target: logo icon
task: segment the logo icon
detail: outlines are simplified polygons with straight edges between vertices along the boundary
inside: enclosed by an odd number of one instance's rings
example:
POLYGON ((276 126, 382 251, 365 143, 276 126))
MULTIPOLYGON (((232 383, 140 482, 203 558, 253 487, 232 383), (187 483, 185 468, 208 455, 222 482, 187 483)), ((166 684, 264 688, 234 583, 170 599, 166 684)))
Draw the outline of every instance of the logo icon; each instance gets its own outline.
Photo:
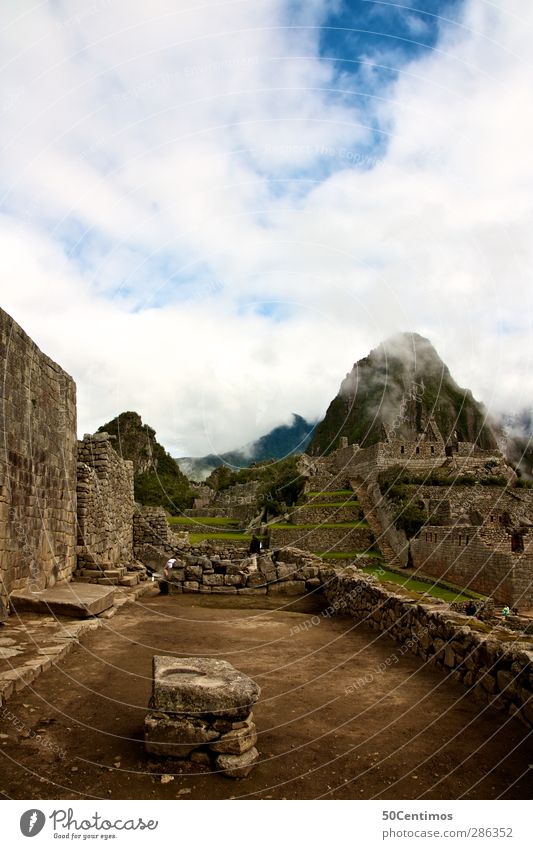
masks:
POLYGON ((46 820, 45 814, 41 811, 37 809, 29 809, 20 817, 20 828, 23 835, 27 837, 33 837, 40 833, 45 824, 46 820))

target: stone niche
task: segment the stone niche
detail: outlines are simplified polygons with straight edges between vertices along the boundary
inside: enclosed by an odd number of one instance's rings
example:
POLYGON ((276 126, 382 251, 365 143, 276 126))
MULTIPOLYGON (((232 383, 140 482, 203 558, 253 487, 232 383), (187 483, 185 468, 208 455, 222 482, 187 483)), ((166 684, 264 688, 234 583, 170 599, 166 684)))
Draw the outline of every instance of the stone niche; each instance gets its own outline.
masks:
POLYGON ((250 774, 259 756, 256 748, 257 734, 252 712, 253 706, 260 696, 260 688, 252 679, 237 670, 227 661, 210 658, 189 657, 153 656, 153 690, 144 726, 146 752, 157 756, 184 759, 207 765, 229 777, 244 778, 250 774))
POLYGON ((0 308, 0 362, 2 370, 1 394, 0 515, 0 610, 7 610, 9 594, 16 590, 40 590, 71 578, 76 562, 76 388, 73 379, 51 359, 45 355, 12 318, 0 308))

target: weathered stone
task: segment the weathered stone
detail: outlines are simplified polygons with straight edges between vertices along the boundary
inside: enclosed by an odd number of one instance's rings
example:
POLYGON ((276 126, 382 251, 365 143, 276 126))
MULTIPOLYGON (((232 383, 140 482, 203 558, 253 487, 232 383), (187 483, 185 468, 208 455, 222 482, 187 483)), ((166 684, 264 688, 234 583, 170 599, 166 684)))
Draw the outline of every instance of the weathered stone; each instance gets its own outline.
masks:
POLYGON ((452 669, 455 665, 455 656, 454 652, 450 646, 446 646, 444 656, 444 665, 452 669))
POLYGON ((201 765, 210 766, 211 762, 211 758, 208 751, 202 749, 198 749, 191 752, 189 759, 193 762, 201 765))
POLYGON ((305 594, 305 581, 298 581, 286 580, 279 583, 274 583, 269 585, 269 592, 275 594, 284 594, 293 596, 305 594))
POLYGON ((219 737, 219 733, 202 720, 188 716, 184 717, 172 716, 159 712, 152 712, 145 717, 144 730, 146 752, 153 754, 169 757, 185 758, 199 745, 212 742, 219 737))
POLYGON ((226 776, 238 779, 248 777, 259 757, 258 749, 252 748, 241 755, 219 754, 216 759, 216 765, 218 769, 222 771, 226 776))
POLYGON ((234 729, 222 734, 218 740, 210 746, 211 750, 218 753, 223 753, 239 755, 247 751, 255 745, 257 741, 256 724, 249 720, 243 727, 234 729))
POLYGON ((262 575, 259 573, 253 573, 248 575, 246 583, 247 587, 251 587, 251 588, 264 586, 266 582, 262 575))
POLYGON ((515 677, 509 670, 499 670, 496 675, 497 684, 500 691, 506 691, 506 694, 510 696, 517 690, 516 686, 515 677))
POLYGON ((51 613, 55 615, 82 618, 97 615, 112 607, 114 599, 114 589, 92 584, 72 582, 64 586, 59 586, 49 589, 31 592, 17 592, 12 594, 10 600, 16 612, 27 611, 43 613, 51 613))
POLYGON ((237 670, 227 661, 208 658, 188 657, 184 658, 163 656, 153 656, 153 692, 150 707, 157 710, 197 716, 211 715, 244 719, 249 715, 252 705, 259 699, 260 689, 252 679, 237 670))
POLYGON ((224 576, 219 574, 213 574, 209 573, 203 575, 203 581, 206 585, 215 586, 220 586, 224 584, 224 576))

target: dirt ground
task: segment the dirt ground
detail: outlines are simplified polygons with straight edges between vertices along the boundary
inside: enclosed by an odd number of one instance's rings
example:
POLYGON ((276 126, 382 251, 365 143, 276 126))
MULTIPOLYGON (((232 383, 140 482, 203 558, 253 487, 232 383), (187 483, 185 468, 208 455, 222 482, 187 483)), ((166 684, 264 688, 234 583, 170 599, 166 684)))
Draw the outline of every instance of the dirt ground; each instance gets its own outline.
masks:
POLYGON ((0 791, 5 798, 222 799, 226 798, 453 799, 530 799, 533 781, 531 736, 521 723, 474 701, 462 686, 408 653, 400 654, 400 645, 347 617, 325 617, 318 602, 219 597, 180 596, 145 598, 127 606, 50 671, 7 703, 8 715, 0 713, 0 791), (220 656, 254 678, 263 690, 254 714, 259 736, 260 761, 249 778, 237 782, 193 764, 145 755, 141 734, 151 689, 151 656, 165 654, 220 656), (161 783, 162 774, 175 777, 161 783))

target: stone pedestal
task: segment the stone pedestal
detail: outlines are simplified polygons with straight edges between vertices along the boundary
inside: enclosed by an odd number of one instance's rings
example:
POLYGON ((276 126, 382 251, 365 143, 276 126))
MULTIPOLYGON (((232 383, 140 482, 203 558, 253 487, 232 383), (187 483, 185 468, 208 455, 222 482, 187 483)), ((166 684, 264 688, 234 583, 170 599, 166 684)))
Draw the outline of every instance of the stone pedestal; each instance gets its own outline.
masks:
POLYGON ((258 758, 256 729, 251 708, 259 698, 260 690, 257 684, 226 661, 212 658, 153 656, 153 690, 144 727, 146 752, 164 757, 186 758, 198 763, 208 763, 229 777, 244 778, 250 773, 258 758))

